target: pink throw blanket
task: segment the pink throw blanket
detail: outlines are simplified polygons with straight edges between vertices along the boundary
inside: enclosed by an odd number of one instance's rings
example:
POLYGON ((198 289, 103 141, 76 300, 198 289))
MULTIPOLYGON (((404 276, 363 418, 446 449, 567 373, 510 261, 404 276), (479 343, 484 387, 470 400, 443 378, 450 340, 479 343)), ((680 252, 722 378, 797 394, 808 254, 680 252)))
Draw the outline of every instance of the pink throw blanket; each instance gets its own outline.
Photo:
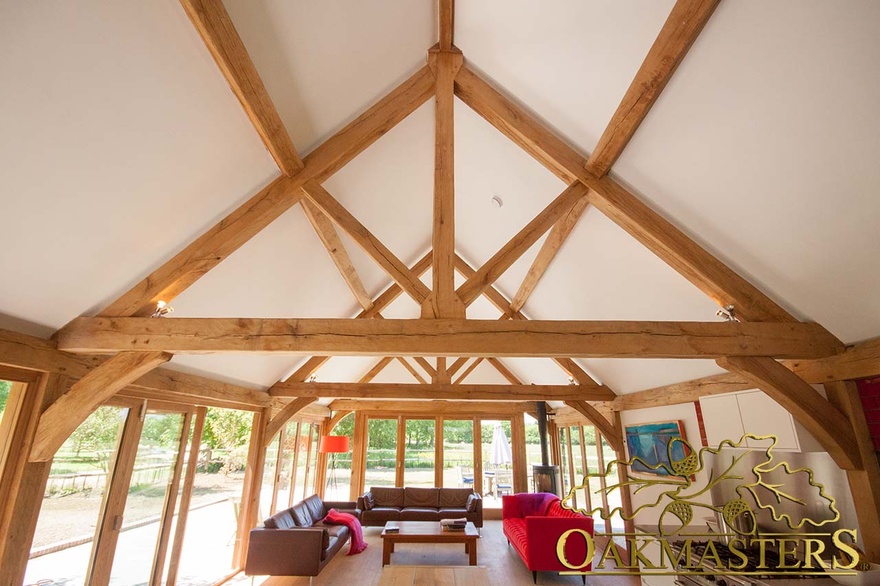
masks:
POLYGON ((337 525, 344 525, 349 528, 351 535, 351 543, 349 551, 347 555, 352 555, 361 553, 367 547, 367 543, 364 541, 362 527, 358 519, 354 515, 339 512, 331 508, 326 516, 323 520, 325 523, 337 525))

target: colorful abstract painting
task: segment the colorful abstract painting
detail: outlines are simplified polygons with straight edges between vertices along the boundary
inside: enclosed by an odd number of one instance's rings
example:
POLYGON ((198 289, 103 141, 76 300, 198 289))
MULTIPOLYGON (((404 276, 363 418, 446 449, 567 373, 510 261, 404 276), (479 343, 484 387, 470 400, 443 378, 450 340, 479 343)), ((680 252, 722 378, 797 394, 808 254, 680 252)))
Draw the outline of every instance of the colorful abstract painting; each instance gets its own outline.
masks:
MULTIPOLYGON (((642 473, 664 476, 672 476, 672 472, 668 447, 669 442, 676 437, 686 440, 684 428, 681 421, 662 422, 632 425, 625 428, 626 441, 630 458, 638 457, 631 467, 632 471, 642 473)), ((679 441, 672 444, 672 459, 677 461, 684 459, 687 455, 685 443, 679 441)))

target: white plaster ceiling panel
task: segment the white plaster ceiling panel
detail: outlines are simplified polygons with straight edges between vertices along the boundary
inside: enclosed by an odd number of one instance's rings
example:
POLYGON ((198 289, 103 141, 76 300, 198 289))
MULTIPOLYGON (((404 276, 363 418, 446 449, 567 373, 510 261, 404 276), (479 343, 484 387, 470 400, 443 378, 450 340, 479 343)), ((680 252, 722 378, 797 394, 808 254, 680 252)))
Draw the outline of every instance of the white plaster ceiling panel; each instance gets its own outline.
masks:
POLYGON ((253 354, 213 354, 209 355, 176 355, 168 365, 171 369, 205 376, 214 379, 259 389, 266 389, 275 383, 290 370, 290 365, 297 358, 283 355, 253 354))
POLYGON ((721 4, 614 169, 668 215, 763 290, 806 318, 817 321, 848 342, 876 336, 880 328, 880 271, 875 270, 880 242, 880 197, 880 168, 876 160, 880 147, 880 119, 876 115, 877 96, 880 92, 880 34, 880 2, 856 1, 840 6, 819 0, 775 2, 745 0, 721 4))
POLYGON ((503 363, 526 384, 542 384, 563 385, 568 384, 568 374, 549 358, 504 358, 503 363))
POLYGON ((715 364, 714 360, 684 359, 582 359, 576 360, 590 372, 600 373, 601 382, 614 390, 617 394, 625 394, 714 375, 726 372, 715 364))
POLYGON ((596 209, 591 206, 582 216, 525 306, 529 316, 535 319, 633 320, 713 321, 718 307, 714 302, 596 209))
POLYGON ((429 101, 401 122, 323 184, 328 191, 404 263, 411 266, 430 248, 432 231, 434 142, 434 101, 429 101))
POLYGON ((225 4, 299 153, 307 153, 355 118, 425 64, 427 48, 437 42, 435 3, 406 0, 383 0, 377 3, 358 0, 300 0, 293 2, 282 0, 227 0, 225 4))
POLYGON ((337 269, 303 213, 297 206, 284 214, 197 282, 174 301, 175 317, 284 317, 297 318, 350 316, 356 311, 357 304, 337 269))
POLYGON ((491 0, 479 2, 459 2, 456 6, 455 41, 471 64, 547 121, 575 144, 588 151, 592 149, 611 117, 671 10, 673 0, 635 0, 610 2, 599 0, 550 0, 542 2, 527 0, 491 0))
POLYGON ((470 319, 496 320, 501 317, 501 313, 486 297, 481 295, 467 308, 467 318, 470 319))
POLYGON ((565 185, 530 156, 459 100, 455 100, 455 216, 456 248, 476 269, 488 260, 565 189, 565 185), (495 195, 502 199, 504 205, 499 208, 491 201, 495 195))
POLYGON ((6 91, 0 92, 0 157, 4 162, 0 182, 4 228, 0 234, 0 272, 4 277, 2 313, 40 325, 41 333, 58 328, 77 315, 94 312, 117 297, 215 223, 278 174, 275 166, 180 6, 176 2, 122 3, 106 1, 88 3, 4 3, 0 11, 0 74, 6 91))
POLYGON ((396 383, 409 384, 417 384, 418 382, 408 370, 397 360, 393 360, 371 381, 374 383, 387 383, 392 384, 396 383))
MULTIPOLYGON (((477 365, 468 375, 465 379, 461 381, 464 384, 508 384, 508 381, 490 364, 484 360, 477 365)), ((472 365, 470 361, 461 368, 466 369, 472 365)), ((458 372, 459 377, 461 371, 458 372)))
POLYGON ((377 357, 363 356, 336 356, 331 358, 316 372, 316 378, 317 382, 350 382, 358 380, 371 369, 378 359, 377 357))
POLYGON ((421 307, 405 292, 399 295, 388 307, 381 312, 382 316, 387 319, 418 319, 421 314, 421 307))

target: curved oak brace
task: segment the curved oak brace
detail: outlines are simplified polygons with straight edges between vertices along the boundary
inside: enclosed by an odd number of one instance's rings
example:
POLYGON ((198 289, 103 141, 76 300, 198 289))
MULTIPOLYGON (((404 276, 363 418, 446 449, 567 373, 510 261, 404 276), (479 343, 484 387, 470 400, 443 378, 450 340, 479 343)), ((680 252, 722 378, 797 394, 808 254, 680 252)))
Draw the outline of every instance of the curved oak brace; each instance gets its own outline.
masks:
POLYGON ((863 469, 858 445, 849 419, 802 379, 781 364, 770 358, 750 357, 728 357, 715 360, 717 364, 726 370, 736 373, 754 384, 782 406, 815 437, 841 468, 846 470, 863 469))
POLYGON ((352 413, 352 410, 341 410, 335 412, 328 422, 326 428, 326 434, 331 434, 335 427, 340 423, 343 418, 352 413))
POLYGON ((565 401, 566 405, 576 410, 595 426, 615 452, 619 454, 623 454, 623 444, 622 440, 621 429, 602 415, 597 409, 585 401, 565 401))
POLYGON ((172 354, 161 352, 121 352, 86 374, 41 415, 29 461, 49 461, 70 435, 96 408, 123 388, 172 358, 172 354))
POLYGON ((297 413, 309 405, 317 400, 317 398, 311 397, 300 397, 293 400, 282 408, 282 410, 268 421, 266 428, 266 432, 263 437, 263 445, 267 446, 286 423, 297 413))

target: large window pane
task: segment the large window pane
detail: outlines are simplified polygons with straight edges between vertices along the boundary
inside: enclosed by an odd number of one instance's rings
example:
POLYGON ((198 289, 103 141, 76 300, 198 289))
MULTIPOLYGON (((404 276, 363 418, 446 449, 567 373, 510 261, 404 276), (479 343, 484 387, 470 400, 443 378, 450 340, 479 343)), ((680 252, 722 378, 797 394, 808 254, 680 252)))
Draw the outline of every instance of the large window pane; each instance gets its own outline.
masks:
MULTIPOLYGON (((608 463, 614 461, 617 457, 614 451, 604 438, 602 438, 603 459, 606 467, 608 463)), ((621 507, 621 494, 619 489, 609 493, 607 498, 609 510, 621 507)), ((622 517, 619 513, 615 513, 611 519, 611 525, 613 530, 624 530, 624 524, 622 517)), ((617 484, 617 476, 612 477, 607 480, 608 484, 617 484)), ((616 474, 616 466, 612 469, 616 474)))
POLYGON ((191 585, 212 583, 232 570, 232 557, 234 546, 253 414, 248 412, 209 408, 206 417, 206 421, 185 532, 177 583, 191 585))
POLYGON ((335 501, 348 501, 350 496, 352 450, 355 449, 353 437, 355 417, 354 412, 342 418, 331 432, 332 435, 345 436, 349 438, 350 450, 346 453, 330 454, 328 461, 327 484, 325 490, 326 500, 335 501))
POLYGON ((317 463, 317 456, 319 445, 319 424, 311 424, 309 427, 309 440, 308 463, 306 473, 304 498, 312 495, 316 493, 317 463))
POLYGON ((368 419, 368 446, 366 459, 365 490, 367 490, 372 486, 395 486, 395 471, 397 436, 397 419, 368 419))
POLYGON ((266 457, 263 470, 263 477, 261 482, 260 503, 261 519, 269 516, 273 514, 272 505, 273 489, 275 484, 276 474, 276 467, 279 450, 280 433, 272 439, 267 447, 266 452, 266 457))
POLYGON ((474 481, 473 420, 443 420, 443 429, 444 452, 443 464, 444 468, 443 481, 443 487, 463 487, 474 488, 474 481))
POLYGON ((149 579, 153 565, 153 559, 159 535, 160 523, 166 496, 174 471, 182 429, 183 415, 179 413, 148 413, 145 418, 136 456, 124 512, 122 528, 119 536, 111 574, 111 582, 115 584, 141 584, 149 579))
POLYGON ((511 433, 509 420, 481 420, 481 443, 483 478, 483 508, 501 508, 501 497, 505 494, 512 494, 512 452, 510 444, 511 433))
POLYGON ((435 419, 406 419, 405 424, 404 477, 404 486, 413 487, 411 486, 431 487, 435 485, 434 473, 435 455, 435 419))
POLYGON ((92 550, 92 544, 106 486, 109 468, 115 459, 115 451, 128 410, 116 407, 100 407, 85 420, 62 446, 53 459, 24 581, 30 585, 45 579, 68 584, 84 583, 92 550))
MULTIPOLYGON (((540 438, 537 419, 526 413, 525 419, 526 462, 528 481, 528 492, 535 492, 533 473, 533 465, 542 464, 540 438)), ((549 444, 548 446, 548 465, 549 463, 549 444)), ((549 438, 548 444, 553 439, 549 438)))

